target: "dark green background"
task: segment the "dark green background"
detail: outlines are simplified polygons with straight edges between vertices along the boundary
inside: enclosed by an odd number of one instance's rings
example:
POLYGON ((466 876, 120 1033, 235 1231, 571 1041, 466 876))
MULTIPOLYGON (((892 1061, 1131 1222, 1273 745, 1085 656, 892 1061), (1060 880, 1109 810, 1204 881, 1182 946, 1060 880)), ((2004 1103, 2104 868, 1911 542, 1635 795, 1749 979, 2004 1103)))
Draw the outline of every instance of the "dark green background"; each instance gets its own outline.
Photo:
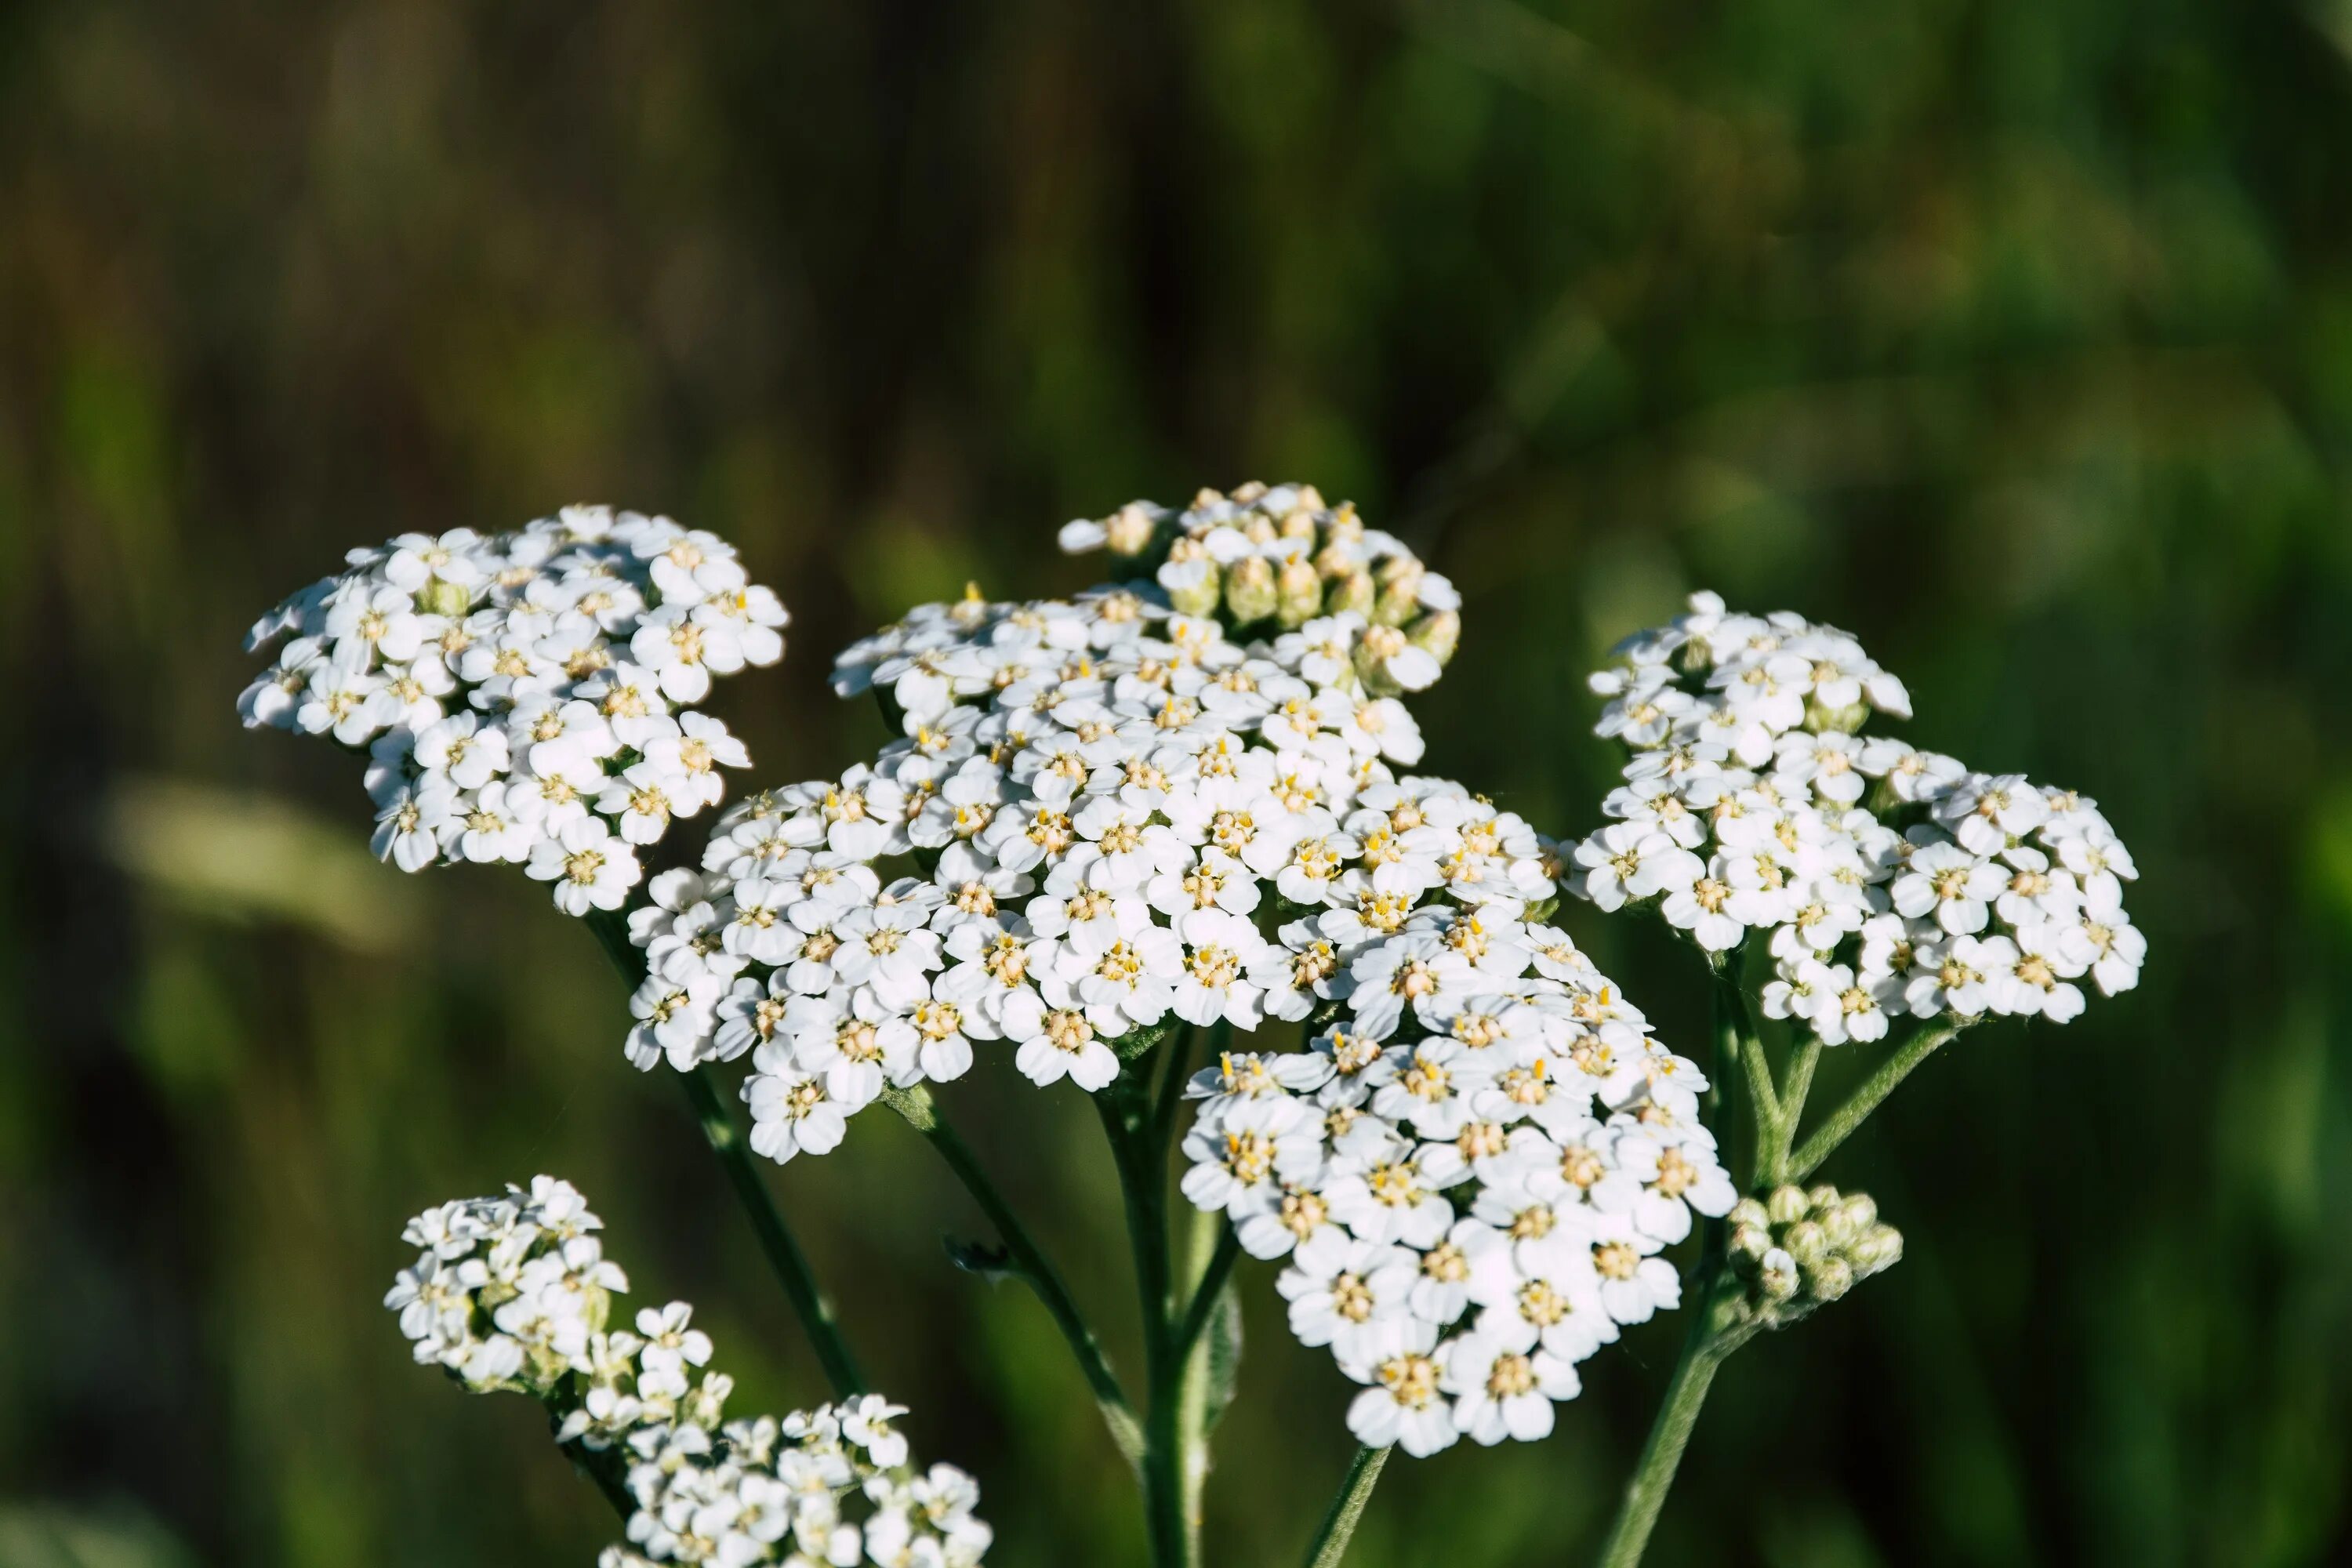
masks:
MULTIPOLYGON (((1873 1191, 1911 1243, 1900 1269, 1731 1364, 1693 1448, 1654 1556, 1670 1564, 2300 1564, 2350 1561, 2352 1014, 2352 5, 2344 0, 1431 4, 489 5, 72 2, 0 17, 0 1563, 586 1564, 614 1527, 520 1401, 469 1400, 409 1363, 379 1300, 415 1208, 551 1169, 587 1189, 646 1299, 694 1298, 753 1408, 810 1400, 814 1374, 670 1088, 621 1060, 621 996, 591 942, 519 874, 395 875, 365 863, 358 766, 325 745, 236 729, 250 617, 359 544, 409 528, 507 527, 579 498, 663 510, 729 535, 796 613, 791 658, 719 698, 772 781, 834 771, 877 743, 875 715, 825 695, 830 652, 922 597, 1067 591, 1088 578, 1049 549, 1065 518, 1247 478, 1311 479, 1411 536, 1465 593, 1464 652, 1423 711, 1433 763, 1563 834, 1588 827, 1611 769, 1579 679, 1602 647, 1699 584, 1847 625, 1912 685, 1923 742, 2094 794, 2138 855, 2147 981, 2070 1028, 1988 1026, 1927 1068, 1828 1173, 1873 1191)), ((1006 1564, 1133 1562, 1140 1537, 1118 1467, 1039 1310, 944 1267, 939 1236, 977 1226, 917 1139, 881 1114, 776 1183, 925 1451, 978 1470, 1006 1564)), ((1355 1564, 1574 1564, 1590 1549, 1675 1353, 1673 1320, 1598 1358, 1550 1443, 1391 1466, 1355 1564)), ((1350 1447, 1328 1357, 1287 1343, 1265 1268, 1245 1265, 1250 1362, 1210 1497, 1213 1563, 1292 1562, 1350 1447)), ((949 1096, 1133 1359, 1109 1167, 1085 1108, 995 1070, 949 1096)), ((1703 1037, 1695 959, 1644 925, 1578 926, 1675 1041, 1703 1037)))

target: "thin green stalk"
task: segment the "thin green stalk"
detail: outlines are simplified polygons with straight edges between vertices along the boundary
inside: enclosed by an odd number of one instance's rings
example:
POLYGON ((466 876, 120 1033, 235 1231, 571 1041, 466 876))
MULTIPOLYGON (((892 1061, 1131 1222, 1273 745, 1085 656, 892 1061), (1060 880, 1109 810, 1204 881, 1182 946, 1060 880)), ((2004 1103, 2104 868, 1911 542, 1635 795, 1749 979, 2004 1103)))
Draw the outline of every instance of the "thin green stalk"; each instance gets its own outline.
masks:
POLYGON ((1216 1298, 1229 1278, 1241 1248, 1236 1230, 1213 1213, 1197 1215, 1195 1219, 1215 1228, 1214 1247, 1200 1268, 1188 1308, 1173 1337, 1173 1348, 1178 1354, 1188 1354, 1199 1341, 1215 1304, 1216 1298))
POLYGON ((1918 1030, 1897 1049, 1795 1151, 1789 1163, 1786 1180, 1801 1182, 1835 1151, 1913 1070, 1959 1031, 1949 1025, 1918 1030))
POLYGON ((1086 1378, 1118 1451, 1132 1465, 1140 1465, 1144 1447, 1143 1432, 1097 1339, 1071 1296, 1059 1273, 979 1163, 977 1158, 946 1118, 925 1085, 908 1089, 886 1089, 883 1099, 937 1150, 996 1230, 1015 1272, 1030 1286, 1063 1333, 1086 1378))
POLYGON ((1726 1358, 1747 1336, 1718 1332, 1714 1296, 1714 1273, 1709 1268, 1704 1295, 1664 1402, 1654 1423, 1636 1468, 1627 1484, 1609 1536, 1597 1561, 1598 1568, 1635 1568, 1639 1564, 1716 1373, 1726 1358))
POLYGON ((1197 1540, 1185 1520, 1177 1415, 1181 1358, 1171 1359, 1172 1295, 1167 1225, 1165 1147, 1156 1138, 1157 1118, 1150 1077, 1151 1053, 1124 1062, 1118 1078, 1093 1097, 1118 1173, 1135 1266, 1150 1391, 1141 1474, 1150 1560, 1160 1568, 1188 1568, 1197 1561, 1197 1540))
POLYGON ((708 1074, 700 1068, 677 1074, 705 1134, 750 1218, 764 1254, 799 1318, 835 1395, 845 1398, 865 1392, 867 1385, 844 1335, 833 1308, 817 1285, 813 1268, 775 1205, 749 1147, 708 1074))
POLYGON ((1388 1447, 1360 1447, 1305 1556, 1306 1568, 1339 1568, 1391 1450, 1388 1447))
POLYGON ((1792 1052, 1777 1108, 1777 1132, 1768 1154, 1760 1165, 1758 1185, 1775 1186, 1786 1179, 1790 1148, 1796 1138, 1822 1047, 1818 1037, 1810 1033, 1792 1052))
POLYGON ((1211 1421, 1211 1363, 1213 1347, 1202 1334, 1226 1289, 1239 1248, 1236 1233, 1221 1214, 1194 1210, 1183 1277, 1191 1292, 1190 1304, 1171 1331, 1169 1360, 1178 1382, 1169 1396, 1174 1407, 1171 1436, 1183 1531, 1184 1563, 1199 1563, 1206 1479, 1210 1466, 1208 1430, 1211 1421))
MULTIPOLYGON (((676 1073, 707 1142, 712 1149, 751 1223, 766 1258, 799 1318, 832 1387, 842 1398, 865 1391, 866 1382, 830 1305, 818 1286, 807 1258, 777 1206, 734 1120, 705 1069, 676 1073)), ((585 921, 625 984, 635 987, 646 975, 642 956, 628 939, 625 920, 615 912, 595 911, 585 921)))

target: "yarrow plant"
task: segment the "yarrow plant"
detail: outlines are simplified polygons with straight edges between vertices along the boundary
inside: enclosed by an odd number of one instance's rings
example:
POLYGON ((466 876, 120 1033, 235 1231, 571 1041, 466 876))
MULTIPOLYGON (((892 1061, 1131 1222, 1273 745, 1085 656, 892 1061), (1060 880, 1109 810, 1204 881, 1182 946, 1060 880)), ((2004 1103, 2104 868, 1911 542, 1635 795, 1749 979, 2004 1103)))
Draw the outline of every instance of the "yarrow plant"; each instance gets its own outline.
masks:
POLYGON ((1906 1074, 1964 1026, 1997 1014, 2064 1020, 2135 982, 2145 949, 2120 901, 2135 866, 2093 804, 1862 731, 1910 710, 1906 689, 1845 635, 1792 616, 1740 616, 1704 594, 1673 624, 1631 639, 1593 685, 1630 759, 1597 831, 1562 845, 1470 788, 1428 773, 1410 698, 1438 681, 1461 636, 1459 596, 1405 546, 1307 486, 1248 486, 1068 524, 1064 550, 1108 554, 1119 577, 1065 600, 929 604, 839 655, 835 690, 875 701, 894 733, 866 763, 720 805, 719 770, 751 759, 701 702, 713 675, 780 658, 784 611, 715 538, 662 520, 579 507, 507 536, 404 536, 288 602, 255 630, 292 638, 242 702, 247 718, 367 748, 380 854, 408 869, 456 859, 521 862, 592 928, 633 986, 621 1054, 681 1083, 842 1403, 778 1423, 721 1421, 726 1386, 682 1303, 608 1326, 615 1271, 577 1194, 558 1182, 431 1211, 408 1232, 424 1252, 389 1299, 418 1353, 472 1386, 528 1392, 626 1521, 606 1568, 649 1562, 969 1563, 989 1542, 961 1471, 915 1472, 755 1163, 825 1155, 877 1104, 929 1140, 998 1233, 950 1249, 961 1267, 1025 1282, 1058 1326, 1140 1489, 1151 1561, 1196 1565, 1212 1432, 1235 1390, 1240 1258, 1269 1264, 1293 1333, 1353 1383, 1344 1423, 1360 1445, 1307 1559, 1336 1565, 1389 1455, 1546 1437, 1591 1357, 1652 1317, 1688 1307, 1686 1344, 1601 1560, 1637 1563, 1716 1367, 1756 1333, 1799 1321, 1901 1256, 1870 1198, 1802 1183, 1906 1074), (1101 1118, 1131 1232, 1146 1366, 1123 1379, 1049 1257, 953 1127, 935 1087, 1008 1067, 1042 1090, 1073 1084, 1101 1118), (1553 919, 1559 898, 1656 913, 1705 954, 1717 1024, 1707 1049, 1674 1048, 1553 919), (1830 1046, 1876 1056, 1853 1096, 1799 1140, 1816 1063, 1830 1046), (671 820, 712 809, 700 853, 646 876, 671 820))

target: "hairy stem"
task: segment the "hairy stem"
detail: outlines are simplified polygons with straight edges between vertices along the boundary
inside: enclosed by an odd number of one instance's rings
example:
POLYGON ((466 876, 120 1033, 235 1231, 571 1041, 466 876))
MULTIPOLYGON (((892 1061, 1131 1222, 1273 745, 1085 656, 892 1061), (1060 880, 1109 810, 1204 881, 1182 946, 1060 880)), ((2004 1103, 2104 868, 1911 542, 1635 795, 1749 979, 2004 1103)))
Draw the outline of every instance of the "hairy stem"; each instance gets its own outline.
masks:
POLYGON ((1115 1444, 1130 1465, 1140 1465, 1144 1447, 1143 1432, 1097 1339, 1071 1296, 1059 1273, 980 1164, 975 1155, 945 1117, 926 1085, 885 1089, 884 1100, 933 1145, 996 1230, 1015 1272, 1027 1282, 1064 1335, 1094 1395, 1115 1444))
POLYGON ((1339 1568, 1391 1452, 1391 1447, 1359 1447, 1304 1559, 1306 1568, 1339 1568))
POLYGON ((1169 1361, 1177 1384, 1167 1395, 1173 1406, 1171 1441, 1184 1533, 1185 1562, 1198 1563, 1206 1479, 1210 1465, 1208 1440, 1212 1346, 1202 1335, 1230 1279, 1233 1264, 1239 1249, 1236 1235, 1221 1214, 1195 1210, 1192 1215, 1183 1277, 1192 1293, 1180 1322, 1171 1328, 1169 1361))
POLYGON ((1706 1289, 1675 1370, 1597 1563, 1600 1568, 1637 1568, 1717 1370, 1740 1340, 1717 1332, 1713 1297, 1714 1275, 1708 1268, 1706 1289))
POLYGON ((1788 1164, 1786 1180, 1801 1182, 1836 1150, 1911 1072, 1958 1032, 1957 1026, 1947 1025, 1919 1030, 1886 1058, 1872 1075, 1796 1149, 1788 1164))
POLYGON ((1777 1134, 1759 1170, 1759 1185, 1776 1185, 1787 1179, 1790 1148, 1796 1137, 1822 1047, 1819 1037, 1809 1033, 1791 1055, 1777 1108, 1777 1134))
MULTIPOLYGON (((820 1289, 807 1258, 769 1191, 735 1121, 709 1074, 701 1068, 677 1074, 707 1143, 711 1147, 753 1226, 761 1248, 803 1328, 836 1396, 846 1397, 866 1391, 866 1383, 829 1302, 820 1289)), ((625 920, 618 912, 594 911, 584 920, 625 983, 634 987, 646 977, 642 954, 629 941, 625 920)))

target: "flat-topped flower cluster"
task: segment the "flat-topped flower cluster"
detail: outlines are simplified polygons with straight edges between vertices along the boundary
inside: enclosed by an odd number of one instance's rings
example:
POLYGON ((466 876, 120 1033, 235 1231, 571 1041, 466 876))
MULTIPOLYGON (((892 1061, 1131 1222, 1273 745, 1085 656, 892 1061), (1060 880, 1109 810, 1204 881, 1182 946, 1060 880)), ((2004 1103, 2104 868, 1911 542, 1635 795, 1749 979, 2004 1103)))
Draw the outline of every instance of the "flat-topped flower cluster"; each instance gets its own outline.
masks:
POLYGON ((548 1405, 558 1441, 629 1499, 628 1545, 607 1549, 600 1568, 668 1563, 719 1563, 736 1568, 760 1563, 956 1567, 979 1562, 992 1540, 989 1527, 973 1516, 978 1486, 953 1466, 911 1467, 907 1439, 890 1425, 905 1410, 872 1394, 782 1418, 726 1419, 730 1378, 705 1370, 714 1348, 684 1301, 636 1313, 634 1332, 607 1323, 625 1277, 602 1253, 599 1220, 571 1184, 543 1175, 507 1194, 450 1202, 415 1217, 403 1238, 423 1250, 385 1297, 421 1363, 442 1365, 476 1391, 519 1391, 548 1405))
POLYGON ((1630 639, 1591 685, 1609 700, 1596 731, 1633 748, 1621 784, 1602 804, 1612 822, 1575 847, 1570 888, 1605 910, 1652 900, 1665 920, 1709 952, 1729 952, 1763 931, 1777 970, 1762 996, 1768 1015, 1798 1019, 1825 1045, 1884 1037, 1891 1017, 1965 1020, 1987 1014, 2040 1016, 2063 1024, 2082 1013, 2085 977, 2108 995, 2136 985, 2146 943, 2122 907, 2122 885, 2137 875, 2131 856, 2091 800, 2011 774, 1986 774, 1894 737, 1857 733, 1874 714, 1909 717, 1907 692, 1848 635, 1784 611, 1764 617, 1728 612, 1716 595, 1695 595, 1686 616, 1630 639))
POLYGON ((1577 1365, 1630 1325, 1679 1303, 1677 1271, 1657 1253, 1690 1234, 1693 1214, 1722 1215, 1737 1196, 1699 1115, 1700 1069, 1649 1037, 1643 1016, 1561 931, 1489 908, 1450 906, 1420 910, 1400 931, 1357 948, 1348 963, 1339 1022, 1299 1053, 1231 1055, 1187 1086, 1201 1110, 1184 1142, 1184 1193, 1201 1209, 1225 1211, 1250 1254, 1291 1258, 1277 1282, 1300 1341, 1330 1348, 1343 1372, 1367 1387, 1349 1407, 1349 1424, 1361 1442, 1427 1455, 1467 1436, 1483 1444, 1547 1436, 1556 1403, 1580 1392, 1577 1365))
POLYGON ((1506 918, 1554 893, 1542 844, 1525 822, 1448 782, 1398 774, 1422 753, 1418 729, 1401 703, 1365 693, 1350 654, 1308 628, 1264 643, 1234 642, 1216 620, 1175 614, 1153 593, 1109 588, 1065 603, 934 605, 843 656, 837 688, 881 690, 903 717, 904 735, 835 781, 791 786, 743 801, 720 818, 699 873, 656 879, 654 905, 630 921, 648 964, 629 1051, 642 1066, 755 1055, 749 1098, 760 1149, 779 1160, 835 1146, 848 1118, 890 1086, 957 1078, 971 1066, 974 1041, 1009 1041, 1019 1069, 1042 1085, 1067 1077, 1091 1092, 1118 1075, 1116 1042, 1173 1019, 1252 1029, 1265 1018, 1300 1019, 1338 994, 1355 952, 1436 901, 1492 908, 1506 918))
POLYGON ((574 506, 508 534, 411 534, 349 553, 347 570, 294 595, 254 626, 247 647, 289 639, 239 700, 245 723, 325 735, 369 753, 364 783, 378 813, 375 852, 410 872, 439 861, 515 862, 552 885, 556 905, 570 914, 621 908, 643 874, 635 852, 722 796, 719 768, 749 765, 746 751, 718 719, 694 710, 717 676, 780 660, 787 613, 771 590, 751 583, 732 547, 714 535, 653 516, 574 506))

